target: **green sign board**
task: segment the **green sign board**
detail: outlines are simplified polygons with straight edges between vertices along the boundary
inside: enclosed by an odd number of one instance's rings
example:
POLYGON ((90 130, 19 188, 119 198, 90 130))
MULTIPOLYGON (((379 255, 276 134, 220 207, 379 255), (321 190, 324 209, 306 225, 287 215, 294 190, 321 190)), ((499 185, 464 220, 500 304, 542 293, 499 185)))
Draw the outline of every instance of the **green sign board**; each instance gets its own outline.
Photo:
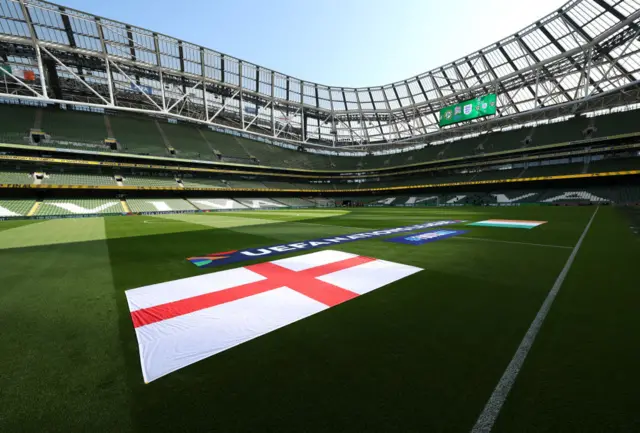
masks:
POLYGON ((444 126, 489 115, 496 114, 496 94, 489 94, 477 98, 446 107, 440 110, 439 126, 444 126))

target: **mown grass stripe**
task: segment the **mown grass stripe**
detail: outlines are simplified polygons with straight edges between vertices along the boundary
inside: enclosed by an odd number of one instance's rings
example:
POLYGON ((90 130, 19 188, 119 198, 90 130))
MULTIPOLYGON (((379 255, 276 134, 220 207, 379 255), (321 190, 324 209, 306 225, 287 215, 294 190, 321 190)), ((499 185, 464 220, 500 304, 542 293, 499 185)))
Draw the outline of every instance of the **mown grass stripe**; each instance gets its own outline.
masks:
POLYGON ((509 393, 513 386, 540 329, 570 269, 586 235, 594 220, 599 208, 596 208, 574 248, 564 267, 560 273, 514 355, 502 376, 471 431, 471 433, 490 433, 497 419, 509 393))

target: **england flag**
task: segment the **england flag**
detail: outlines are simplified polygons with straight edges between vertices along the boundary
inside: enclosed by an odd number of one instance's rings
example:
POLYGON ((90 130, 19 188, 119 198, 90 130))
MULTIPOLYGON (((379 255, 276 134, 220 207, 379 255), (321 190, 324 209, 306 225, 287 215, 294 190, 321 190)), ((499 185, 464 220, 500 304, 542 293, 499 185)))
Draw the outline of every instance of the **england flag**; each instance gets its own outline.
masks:
POLYGON ((125 291, 139 346, 143 379, 147 383, 208 357, 376 289, 420 271, 420 268, 333 250, 324 251, 142 287, 125 291))

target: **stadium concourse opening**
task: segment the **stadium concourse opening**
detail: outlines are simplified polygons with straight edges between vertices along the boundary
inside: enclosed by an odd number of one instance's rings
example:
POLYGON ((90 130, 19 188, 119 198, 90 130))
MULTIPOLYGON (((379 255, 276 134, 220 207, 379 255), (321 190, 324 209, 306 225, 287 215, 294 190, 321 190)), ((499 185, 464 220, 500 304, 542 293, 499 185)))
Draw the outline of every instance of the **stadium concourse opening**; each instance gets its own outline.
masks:
MULTIPOLYGON (((5 0, 0 3, 0 409, 0 432, 381 432, 564 432, 639 432, 638 399, 640 361, 637 264, 640 259, 640 6, 633 0, 571 0, 523 29, 482 49, 406 80, 371 87, 329 86, 301 79, 160 32, 45 1, 5 0)), ((261 29, 253 19, 267 21, 280 6, 210 4, 202 0, 188 21, 193 29, 200 16, 243 17, 244 29, 261 29)), ((384 15, 402 11, 404 28, 415 16, 446 21, 426 2, 415 2, 430 13, 407 12, 402 2, 384 15)), ((306 14, 302 3, 290 11, 294 22, 315 27, 323 9, 306 14)), ((349 47, 367 51, 366 34, 356 41, 338 31, 349 47)), ((498 17, 506 6, 492 10, 491 23, 501 27, 516 18, 498 17)), ((388 25, 383 33, 391 41, 413 41, 388 25)), ((182 9, 174 9, 171 24, 180 33, 182 9)), ((366 27, 379 31, 372 4, 366 27)), ((312 48, 312 31, 295 35, 312 48)), ((345 14, 356 28, 363 16, 345 14)), ((460 41, 448 36, 451 53, 460 41)), ((118 17, 118 0, 107 4, 118 17)), ((216 20, 214 31, 232 22, 216 20)), ((376 45, 376 58, 386 51, 376 45)))

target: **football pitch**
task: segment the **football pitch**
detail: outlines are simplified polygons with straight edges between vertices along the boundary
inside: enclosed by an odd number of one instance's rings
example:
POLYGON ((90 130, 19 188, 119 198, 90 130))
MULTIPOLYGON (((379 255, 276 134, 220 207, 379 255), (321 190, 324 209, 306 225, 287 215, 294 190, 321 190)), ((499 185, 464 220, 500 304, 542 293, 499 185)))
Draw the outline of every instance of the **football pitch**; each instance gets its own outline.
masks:
POLYGON ((632 232, 630 215, 615 207, 516 207, 380 208, 232 212, 0 222, 0 431, 209 432, 471 432, 482 413, 495 411, 492 432, 639 432, 640 294, 640 237, 632 232), (139 349, 125 290, 324 250, 341 251, 422 269, 361 296, 145 383, 142 376, 139 349), (384 240, 409 234, 399 233, 200 269, 186 258, 219 252, 266 247, 445 220, 466 221, 411 233, 443 229, 466 230, 462 234, 416 246, 384 240), (466 225, 491 218, 547 222, 531 229, 466 225))

